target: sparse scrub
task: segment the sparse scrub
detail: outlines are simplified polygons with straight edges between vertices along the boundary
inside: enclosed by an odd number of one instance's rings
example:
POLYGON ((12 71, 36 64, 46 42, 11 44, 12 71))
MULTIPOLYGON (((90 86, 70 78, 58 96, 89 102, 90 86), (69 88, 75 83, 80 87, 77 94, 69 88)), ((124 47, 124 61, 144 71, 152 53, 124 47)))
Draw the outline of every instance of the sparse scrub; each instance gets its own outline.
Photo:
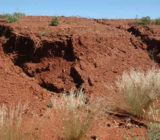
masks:
POLYGON ((81 90, 75 94, 72 89, 72 91, 70 91, 69 95, 65 94, 61 95, 63 96, 59 98, 55 98, 52 100, 54 113, 52 119, 53 117, 53 126, 57 134, 57 137, 59 137, 66 140, 86 140, 87 134, 93 127, 95 121, 100 114, 103 113, 104 106, 103 101, 103 99, 101 98, 96 99, 92 98, 87 102, 83 91, 81 90), (58 122, 59 124, 56 123, 58 122))
POLYGON ((152 23, 152 21, 150 17, 148 16, 144 17, 142 17, 140 22, 136 22, 137 25, 151 25, 152 23))
POLYGON ((128 139, 135 140, 160 140, 160 124, 158 123, 150 123, 152 122, 148 123, 148 127, 145 133, 143 133, 139 136, 134 135, 133 132, 127 134, 123 136, 123 139, 126 140, 130 140, 128 139), (128 135, 129 135, 131 138, 128 137, 128 135))
POLYGON ((17 22, 18 20, 24 16, 26 15, 23 13, 15 13, 13 14, 6 14, 2 16, 4 17, 6 22, 9 23, 17 22))
POLYGON ((43 36, 49 35, 51 32, 49 29, 46 29, 42 31, 39 33, 43 36))
POLYGON ((15 12, 13 15, 18 18, 22 18, 22 17, 26 16, 25 13, 23 13, 15 12))
POLYGON ((58 18, 57 17, 53 17, 55 18, 52 18, 51 23, 52 26, 58 26, 60 22, 58 18))
POLYGON ((153 25, 151 24, 156 25, 160 25, 160 18, 154 19, 156 20, 150 20, 152 19, 148 16, 141 18, 141 20, 139 23, 136 19, 136 23, 134 24, 139 25, 153 25))
POLYGON ((144 132, 139 131, 137 136, 136 132, 134 132, 134 131, 131 127, 128 132, 127 130, 125 133, 121 134, 123 139, 124 140, 146 140, 146 136, 145 136, 144 132))
POLYGON ((155 117, 155 115, 159 113, 159 108, 160 106, 158 100, 157 102, 159 95, 160 97, 160 70, 158 70, 154 68, 151 68, 153 69, 147 71, 146 73, 143 71, 138 71, 132 70, 128 73, 124 72, 121 78, 119 78, 116 82, 116 84, 122 94, 123 99, 122 101, 119 97, 119 101, 117 101, 119 106, 118 107, 119 109, 129 113, 138 117, 144 117, 148 118, 152 117, 152 119, 154 119, 153 116, 155 117))
POLYGON ((156 26, 157 25, 160 25, 160 18, 157 18, 155 21, 156 26))
POLYGON ((16 16, 12 15, 6 15, 6 22, 9 23, 17 22, 19 20, 16 16))
POLYGON ((149 123, 148 128, 146 133, 146 137, 150 140, 159 140, 160 138, 160 124, 156 123, 149 123))
POLYGON ((3 104, 0 108, 0 140, 35 140, 35 138, 30 134, 25 134, 23 130, 22 129, 22 116, 26 108, 26 105, 22 106, 19 104, 20 105, 13 106, 13 105, 9 108, 8 108, 4 105, 3 104))
POLYGON ((0 18, 2 18, 2 19, 6 17, 6 15, 4 14, 0 14, 0 18))

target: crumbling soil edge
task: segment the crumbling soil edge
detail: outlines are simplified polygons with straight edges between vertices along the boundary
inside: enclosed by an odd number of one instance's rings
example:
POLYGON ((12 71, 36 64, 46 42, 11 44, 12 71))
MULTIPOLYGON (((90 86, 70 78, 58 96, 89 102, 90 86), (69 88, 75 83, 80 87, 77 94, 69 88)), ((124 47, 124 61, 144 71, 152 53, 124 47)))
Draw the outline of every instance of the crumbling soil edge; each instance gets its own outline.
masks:
MULTIPOLYGON (((150 38, 148 34, 143 34, 137 26, 131 26, 128 30, 128 32, 132 33, 134 36, 138 38, 139 36, 143 43, 144 42, 147 46, 147 50, 150 57, 150 58, 154 60, 155 62, 160 63, 160 47, 159 49, 160 44, 160 40, 157 40, 153 38, 150 38)), ((149 27, 148 26, 144 26, 142 27, 146 30, 148 30, 153 33, 149 27)))
MULTIPOLYGON (((32 63, 40 63, 42 58, 46 57, 47 58, 54 58, 58 57, 66 60, 67 61, 74 63, 76 61, 80 59, 75 55, 73 47, 73 42, 72 37, 66 37, 65 35, 65 40, 56 41, 50 42, 43 40, 41 41, 40 46, 36 46, 36 42, 33 41, 31 37, 15 33, 11 27, 3 25, 0 25, 0 37, 4 36, 6 38, 6 42, 2 45, 4 53, 8 55, 12 61, 14 65, 19 66, 27 76, 32 77, 34 77, 34 73, 29 73, 26 67, 25 63, 31 62, 32 63)), ((62 88, 57 87, 52 83, 44 82, 46 81, 42 80, 40 81, 42 82, 38 83, 42 88, 44 88, 49 91, 57 93, 64 91, 64 89, 62 88)), ((83 80, 73 67, 71 67, 70 72, 70 77, 73 78, 73 82, 74 82, 77 88, 81 87, 83 80)), ((49 71, 49 67, 47 67, 39 71, 35 71, 38 73, 49 71)))

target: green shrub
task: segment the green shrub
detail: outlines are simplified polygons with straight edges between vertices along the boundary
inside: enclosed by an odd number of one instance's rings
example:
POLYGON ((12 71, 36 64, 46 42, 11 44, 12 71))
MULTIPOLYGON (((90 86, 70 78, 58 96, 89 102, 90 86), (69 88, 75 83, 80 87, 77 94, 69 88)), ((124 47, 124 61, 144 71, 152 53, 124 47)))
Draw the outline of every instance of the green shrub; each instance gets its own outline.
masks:
POLYGON ((58 26, 59 24, 60 23, 58 18, 57 17, 53 17, 55 18, 52 18, 51 23, 52 26, 58 26))
POLYGON ((146 25, 148 25, 152 23, 151 19, 148 15, 147 17, 143 17, 141 20, 141 24, 146 25))
POLYGON ((157 18, 155 21, 156 26, 157 25, 160 25, 160 18, 157 18))
POLYGON ((144 17, 142 17, 140 22, 136 22, 137 25, 148 25, 152 24, 152 22, 151 18, 148 16, 144 17))
POLYGON ((11 23, 16 22, 20 19, 13 15, 6 15, 5 19, 6 18, 5 22, 6 21, 7 23, 11 23))
POLYGON ((6 22, 9 23, 17 22, 18 20, 24 16, 26 15, 23 13, 15 13, 13 14, 6 14, 4 15, 5 19, 6 22))
POLYGON ((21 18, 27 15, 24 14, 26 13, 21 13, 15 12, 13 15, 18 18, 20 19, 21 18))
POLYGON ((157 103, 157 99, 160 95, 160 70, 155 70, 157 69, 153 68, 152 69, 147 71, 147 72, 142 71, 138 71, 132 70, 128 73, 124 72, 122 76, 116 82, 116 84, 122 94, 123 99, 122 101, 119 97, 118 106, 121 110, 122 110, 139 117, 148 117, 146 118, 152 117, 155 112, 157 113, 157 110, 159 113, 159 109, 158 109, 160 106, 158 101, 157 103))

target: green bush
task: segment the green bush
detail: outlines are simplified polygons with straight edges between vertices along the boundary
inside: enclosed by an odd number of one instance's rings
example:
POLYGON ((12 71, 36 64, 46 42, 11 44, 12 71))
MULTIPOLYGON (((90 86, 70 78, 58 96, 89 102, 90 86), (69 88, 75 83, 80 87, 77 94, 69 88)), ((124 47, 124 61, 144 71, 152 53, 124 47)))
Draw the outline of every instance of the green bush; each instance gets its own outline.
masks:
POLYGON ((148 16, 144 17, 142 17, 140 22, 136 22, 137 25, 148 25, 152 24, 152 22, 151 18, 148 16))
POLYGON ((16 22, 20 19, 19 18, 13 15, 6 15, 5 19, 6 18, 5 22, 6 21, 7 23, 11 23, 16 22))
POLYGON ((1 17, 5 18, 5 20, 7 23, 11 23, 16 22, 21 18, 26 15, 23 13, 16 13, 16 12, 12 14, 6 14, 1 17))
POLYGON ((160 25, 160 18, 157 18, 155 21, 156 26, 157 25, 160 25))
POLYGON ((22 18, 22 17, 26 16, 25 13, 21 13, 15 12, 13 15, 18 18, 22 18))
POLYGON ((52 18, 51 23, 52 26, 58 26, 59 24, 60 23, 58 18, 57 17, 53 17, 55 18, 52 18))
POLYGON ((148 25, 152 23, 151 19, 148 15, 147 17, 143 17, 141 20, 141 23, 144 25, 148 25))
POLYGON ((158 18, 153 21, 152 22, 151 18, 148 16, 141 18, 139 22, 139 20, 136 20, 135 24, 138 25, 149 25, 153 24, 156 25, 160 25, 160 18, 158 18))

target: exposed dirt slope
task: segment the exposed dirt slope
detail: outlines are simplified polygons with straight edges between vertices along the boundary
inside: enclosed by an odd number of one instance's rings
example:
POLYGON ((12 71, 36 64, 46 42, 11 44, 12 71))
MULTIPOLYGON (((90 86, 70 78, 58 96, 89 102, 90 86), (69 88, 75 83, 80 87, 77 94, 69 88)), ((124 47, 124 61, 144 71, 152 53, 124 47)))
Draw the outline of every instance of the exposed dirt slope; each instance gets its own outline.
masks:
POLYGON ((42 112, 46 105, 45 100, 47 101, 48 97, 49 99, 50 93, 46 90, 44 89, 39 86, 34 78, 31 78, 26 75, 23 71, 22 69, 17 66, 16 67, 12 61, 11 61, 10 57, 6 55, 3 51, 2 43, 6 43, 6 41, 5 37, 1 37, 0 40, 0 84, 0 104, 2 105, 3 103, 8 104, 25 103, 29 103, 29 105, 30 111, 27 113, 31 113, 31 111, 36 111, 40 113, 42 112))
MULTIPOLYGON (((72 88, 78 89, 79 88, 83 88, 86 93, 96 95, 107 95, 110 93, 107 88, 107 85, 113 84, 117 76, 122 74, 123 71, 127 71, 132 68, 137 69, 142 69, 146 70, 151 67, 156 65, 158 68, 158 64, 160 61, 160 48, 159 50, 160 42, 160 26, 136 26, 131 23, 135 20, 100 20, 80 18, 73 17, 69 18, 59 16, 61 24, 55 27, 50 25, 51 17, 25 17, 16 23, 7 24, 2 20, 0 20, 0 98, 0 103, 23 102, 29 101, 31 110, 38 110, 41 114, 47 106, 50 96, 54 94, 58 95, 65 90, 69 91, 72 88)), ((102 135, 106 140, 106 129, 102 135)))
MULTIPOLYGON (((137 27, 129 23, 132 21, 122 20, 96 20, 81 18, 72 18, 60 17, 61 24, 58 27, 50 26, 51 17, 25 17, 16 23, 8 24, 3 23, 3 21, 0 22, 0 28, 1 44, 1 53, 4 54, 4 58, 7 59, 5 64, 10 68, 12 73, 17 72, 13 68, 18 69, 23 75, 23 83, 26 79, 31 87, 33 82, 37 84, 40 91, 44 88, 52 92, 57 93, 74 88, 78 88, 82 87, 87 93, 98 94, 108 94, 106 85, 114 81, 116 76, 122 73, 123 71, 128 70, 132 67, 136 69, 138 68, 147 69, 156 63, 152 60, 151 60, 148 54, 148 50, 152 47, 160 45, 158 37, 154 37, 153 27, 143 26, 145 27, 137 27), (153 39, 149 37, 153 35, 153 39), (12 63, 12 67, 9 64, 12 63), (32 82, 29 82, 30 78, 32 82)), ((23 89, 28 89, 25 85, 23 89)), ((18 89, 19 86, 14 85, 18 89)))

